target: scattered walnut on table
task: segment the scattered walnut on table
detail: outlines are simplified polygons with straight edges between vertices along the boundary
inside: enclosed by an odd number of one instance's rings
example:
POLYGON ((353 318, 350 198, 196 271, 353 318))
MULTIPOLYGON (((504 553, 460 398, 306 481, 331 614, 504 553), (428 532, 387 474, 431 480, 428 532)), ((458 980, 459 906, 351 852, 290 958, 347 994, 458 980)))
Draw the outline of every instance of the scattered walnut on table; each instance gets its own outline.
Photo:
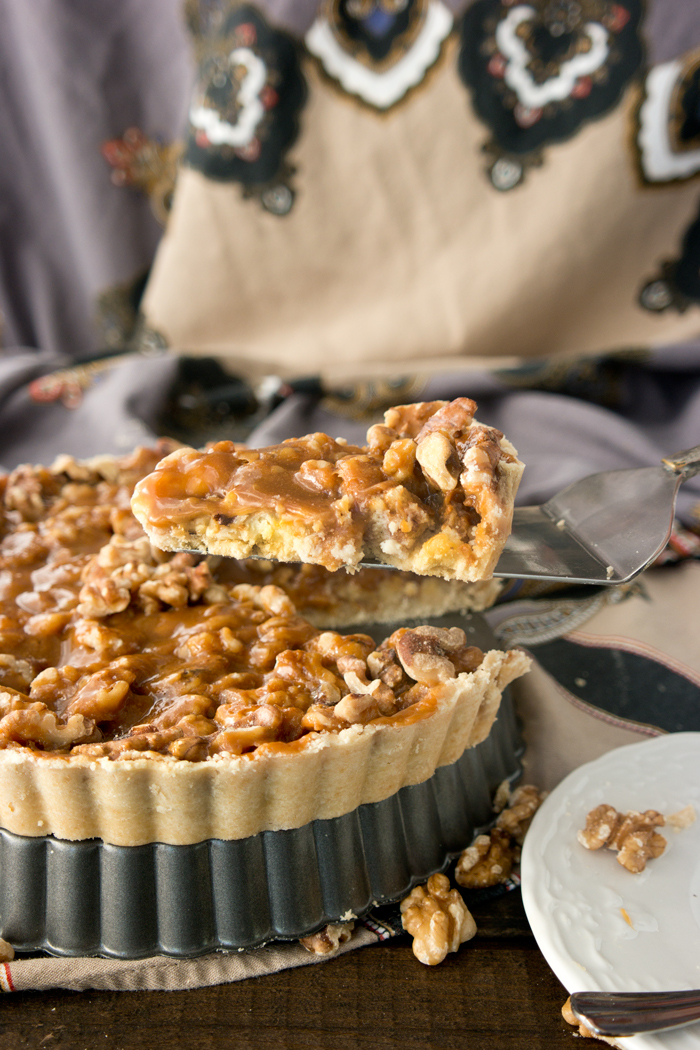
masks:
POLYGON ((335 924, 329 924, 316 933, 300 939, 300 943, 311 953, 322 956, 335 954, 341 945, 349 940, 354 929, 354 922, 335 924))
POLYGON ((0 963, 10 962, 14 959, 15 955, 14 949, 10 943, 4 939, 0 937, 0 963))
POLYGON ((459 885, 470 889, 491 887, 505 881, 510 875, 516 859, 516 846, 508 833, 498 828, 493 828, 489 835, 479 835, 472 845, 462 852, 458 860, 455 871, 455 878, 459 885))
POLYGON ((494 798, 494 809, 501 812, 495 826, 488 835, 481 835, 459 856, 455 871, 456 881, 462 886, 470 889, 491 887, 508 880, 514 864, 519 860, 521 846, 534 814, 546 795, 532 785, 523 785, 511 793, 509 783, 505 781, 499 785, 494 798))
POLYGON ((436 965, 444 960, 448 953, 457 951, 461 944, 471 939, 476 934, 476 924, 463 899, 456 889, 451 889, 448 877, 443 874, 433 874, 424 886, 416 886, 400 905, 404 930, 413 936, 413 951, 418 960, 427 965, 436 965))
POLYGON ((534 815, 546 796, 546 793, 540 792, 534 785, 521 785, 511 794, 507 808, 502 811, 496 820, 496 827, 507 832, 514 839, 517 844, 522 845, 534 815))
POLYGON ((495 813, 500 813, 505 809, 509 802, 511 797, 511 786, 509 781, 506 777, 499 785, 493 798, 492 807, 495 813))
POLYGON ((619 813, 614 807, 607 804, 601 804, 589 812, 586 819, 586 826, 577 833, 578 841, 586 848, 592 850, 600 849, 604 846, 618 852, 617 861, 630 872, 637 874, 644 870, 647 860, 659 857, 665 850, 667 840, 654 829, 665 825, 665 816, 654 810, 648 810, 643 813, 632 811, 625 814, 619 813))

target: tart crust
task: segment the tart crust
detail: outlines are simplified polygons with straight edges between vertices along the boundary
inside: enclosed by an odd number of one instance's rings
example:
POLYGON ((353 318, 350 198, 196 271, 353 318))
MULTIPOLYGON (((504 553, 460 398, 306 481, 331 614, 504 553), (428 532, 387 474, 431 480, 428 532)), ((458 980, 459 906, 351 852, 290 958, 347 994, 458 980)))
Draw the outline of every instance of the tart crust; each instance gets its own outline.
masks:
POLYGON ((217 576, 238 583, 277 586, 287 593, 300 615, 317 627, 336 628, 419 620, 442 616, 448 613, 480 612, 494 605, 503 588, 503 580, 494 579, 471 582, 449 581, 434 577, 420 577, 410 573, 378 568, 359 569, 354 575, 341 572, 332 573, 320 566, 304 565, 284 565, 260 559, 230 560, 218 567, 217 576))
POLYGON ((475 402, 461 397, 452 402, 436 401, 396 407, 385 413, 385 425, 371 426, 363 449, 318 433, 261 449, 246 449, 231 442, 219 442, 204 452, 181 448, 166 458, 136 488, 131 508, 154 545, 164 551, 188 550, 240 559, 255 556, 286 562, 302 562, 355 572, 361 560, 384 563, 413 573, 466 582, 491 578, 510 531, 515 495, 524 469, 513 446, 496 430, 474 420, 475 402))
POLYGON ((209 759, 200 763, 181 762, 157 753, 126 755, 118 762, 79 754, 60 755, 23 749, 0 751, 0 825, 22 836, 52 835, 67 840, 98 838, 115 845, 134 846, 158 841, 182 846, 210 839, 241 839, 263 831, 296 828, 314 820, 340 817, 362 804, 381 801, 408 785, 425 782, 438 767, 454 763, 465 751, 488 737, 505 685, 528 670, 531 660, 519 650, 506 652, 488 651, 478 669, 437 685, 429 698, 395 715, 333 733, 310 734, 290 744, 261 745, 252 754, 209 759))

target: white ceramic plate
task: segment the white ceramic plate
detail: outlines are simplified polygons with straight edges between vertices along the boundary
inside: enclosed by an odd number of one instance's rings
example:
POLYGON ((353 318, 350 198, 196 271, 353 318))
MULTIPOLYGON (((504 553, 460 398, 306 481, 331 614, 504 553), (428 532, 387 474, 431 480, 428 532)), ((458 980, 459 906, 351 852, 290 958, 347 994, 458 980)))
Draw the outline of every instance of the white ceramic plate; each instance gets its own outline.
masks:
MULTIPOLYGON (((527 916, 539 946, 552 969, 568 991, 650 991, 700 988, 700 733, 675 733, 619 748, 572 772, 548 797, 536 815, 526 839, 522 859, 522 893, 527 916), (667 815, 693 803, 698 818, 692 826, 678 832, 669 827, 661 829, 669 844, 662 856, 648 863, 644 872, 634 875, 622 867, 611 850, 588 851, 579 844, 576 836, 590 810, 604 801, 623 811, 655 809, 667 815), (625 920, 622 909, 628 914, 631 926, 625 920)), ((620 1046, 636 1050, 700 1050, 699 1023, 684 1029, 617 1040, 620 1046)))

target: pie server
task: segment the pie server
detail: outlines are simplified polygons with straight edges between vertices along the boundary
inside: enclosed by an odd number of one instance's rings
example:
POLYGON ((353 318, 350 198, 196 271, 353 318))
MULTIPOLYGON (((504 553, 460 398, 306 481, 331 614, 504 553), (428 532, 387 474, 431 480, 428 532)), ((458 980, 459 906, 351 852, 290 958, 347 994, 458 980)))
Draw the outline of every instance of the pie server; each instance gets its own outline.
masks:
MULTIPOLYGON (((584 478, 567 487, 542 506, 515 507, 512 529, 493 576, 557 581, 570 584, 618 585, 630 581, 652 563, 665 547, 671 533, 678 490, 682 482, 700 472, 700 445, 661 460, 661 466, 601 472, 584 478)), ((386 568, 382 563, 361 563, 366 566, 386 568)))

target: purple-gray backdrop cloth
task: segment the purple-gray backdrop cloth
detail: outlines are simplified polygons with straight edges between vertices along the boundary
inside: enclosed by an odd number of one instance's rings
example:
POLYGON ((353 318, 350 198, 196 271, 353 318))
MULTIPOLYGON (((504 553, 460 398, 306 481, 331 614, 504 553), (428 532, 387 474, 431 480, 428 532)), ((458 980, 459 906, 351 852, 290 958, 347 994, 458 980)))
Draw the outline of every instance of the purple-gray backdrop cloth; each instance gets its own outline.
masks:
MULTIPOLYGON (((467 395, 479 403, 478 419, 505 432, 527 465, 516 500, 521 506, 541 503, 575 480, 597 471, 658 465, 664 455, 700 444, 700 345, 677 346, 652 352, 644 365, 627 365, 618 379, 619 403, 615 411, 579 398, 540 390, 515 390, 496 372, 444 373, 430 377, 420 394, 421 400, 446 399, 467 395)), ((367 423, 351 422, 327 411, 307 395, 293 394, 250 435, 250 444, 263 445, 316 430, 363 444, 367 423)), ((687 524, 700 525, 700 475, 682 486, 678 500, 678 515, 687 524)))
MULTIPOLYGON (((79 455, 123 451, 154 438, 162 405, 176 374, 175 358, 136 356, 100 378, 74 410, 59 402, 34 403, 27 386, 36 377, 90 357, 100 347, 93 315, 98 294, 116 284, 130 281, 150 264, 160 234, 144 197, 113 186, 99 147, 105 139, 121 136, 132 124, 165 141, 182 136, 193 69, 180 0, 105 0, 0 0, 0 149, 0 295, 5 349, 0 358, 0 463, 9 469, 25 461, 50 461, 59 450, 79 455)), ((645 362, 622 367, 612 407, 547 389, 505 373, 442 374, 431 377, 421 394, 424 399, 470 395, 479 402, 481 419, 502 429, 513 441, 527 464, 520 502, 539 502, 572 480, 594 470, 658 463, 660 455, 700 443, 700 348, 700 344, 654 350, 645 362)), ((649 0, 645 25, 648 63, 664 62, 700 43, 698 0, 649 0)), ((329 414, 316 400, 295 393, 252 434, 252 441, 267 442, 320 428, 358 441, 368 425, 329 414)), ((315 0, 262 0, 269 18, 299 34, 308 28, 317 5, 315 0)), ((689 523, 700 498, 700 480, 683 487, 680 514, 689 523)), ((463 10, 465 0, 454 0, 449 6, 463 10)), ((504 347, 504 354, 518 355, 515 347, 504 347)))
POLYGON ((110 180, 111 170, 99 151, 104 140, 120 138, 129 127, 138 126, 147 136, 168 141, 182 137, 193 73, 193 61, 179 0, 0 0, 0 305, 3 346, 31 346, 81 359, 101 350, 95 316, 97 296, 116 285, 127 284, 149 269, 161 232, 146 198, 133 190, 119 189, 110 180))
MULTIPOLYGON (((700 443, 700 347, 678 346, 654 352, 644 365, 626 365, 618 379, 619 405, 615 411, 576 397, 539 390, 513 390, 506 372, 441 373, 428 379, 419 396, 426 400, 466 395, 477 399, 480 419, 507 432, 527 466, 518 497, 519 504, 541 503, 572 481, 599 470, 658 465, 661 456, 700 443)), ((104 452, 120 453, 154 439, 165 396, 175 377, 177 359, 168 355, 145 357, 135 355, 105 375, 88 391, 78 409, 67 409, 59 401, 41 405, 31 401, 26 383, 58 363, 51 355, 25 352, 0 362, 0 464, 9 469, 21 462, 50 461, 58 451, 83 456, 104 452)), ((315 397, 293 393, 252 432, 249 443, 261 445, 319 430, 362 444, 368 421, 355 422, 327 410, 315 397)), ((700 476, 684 484, 679 497, 678 514, 688 525, 700 522, 700 480, 700 476)))

